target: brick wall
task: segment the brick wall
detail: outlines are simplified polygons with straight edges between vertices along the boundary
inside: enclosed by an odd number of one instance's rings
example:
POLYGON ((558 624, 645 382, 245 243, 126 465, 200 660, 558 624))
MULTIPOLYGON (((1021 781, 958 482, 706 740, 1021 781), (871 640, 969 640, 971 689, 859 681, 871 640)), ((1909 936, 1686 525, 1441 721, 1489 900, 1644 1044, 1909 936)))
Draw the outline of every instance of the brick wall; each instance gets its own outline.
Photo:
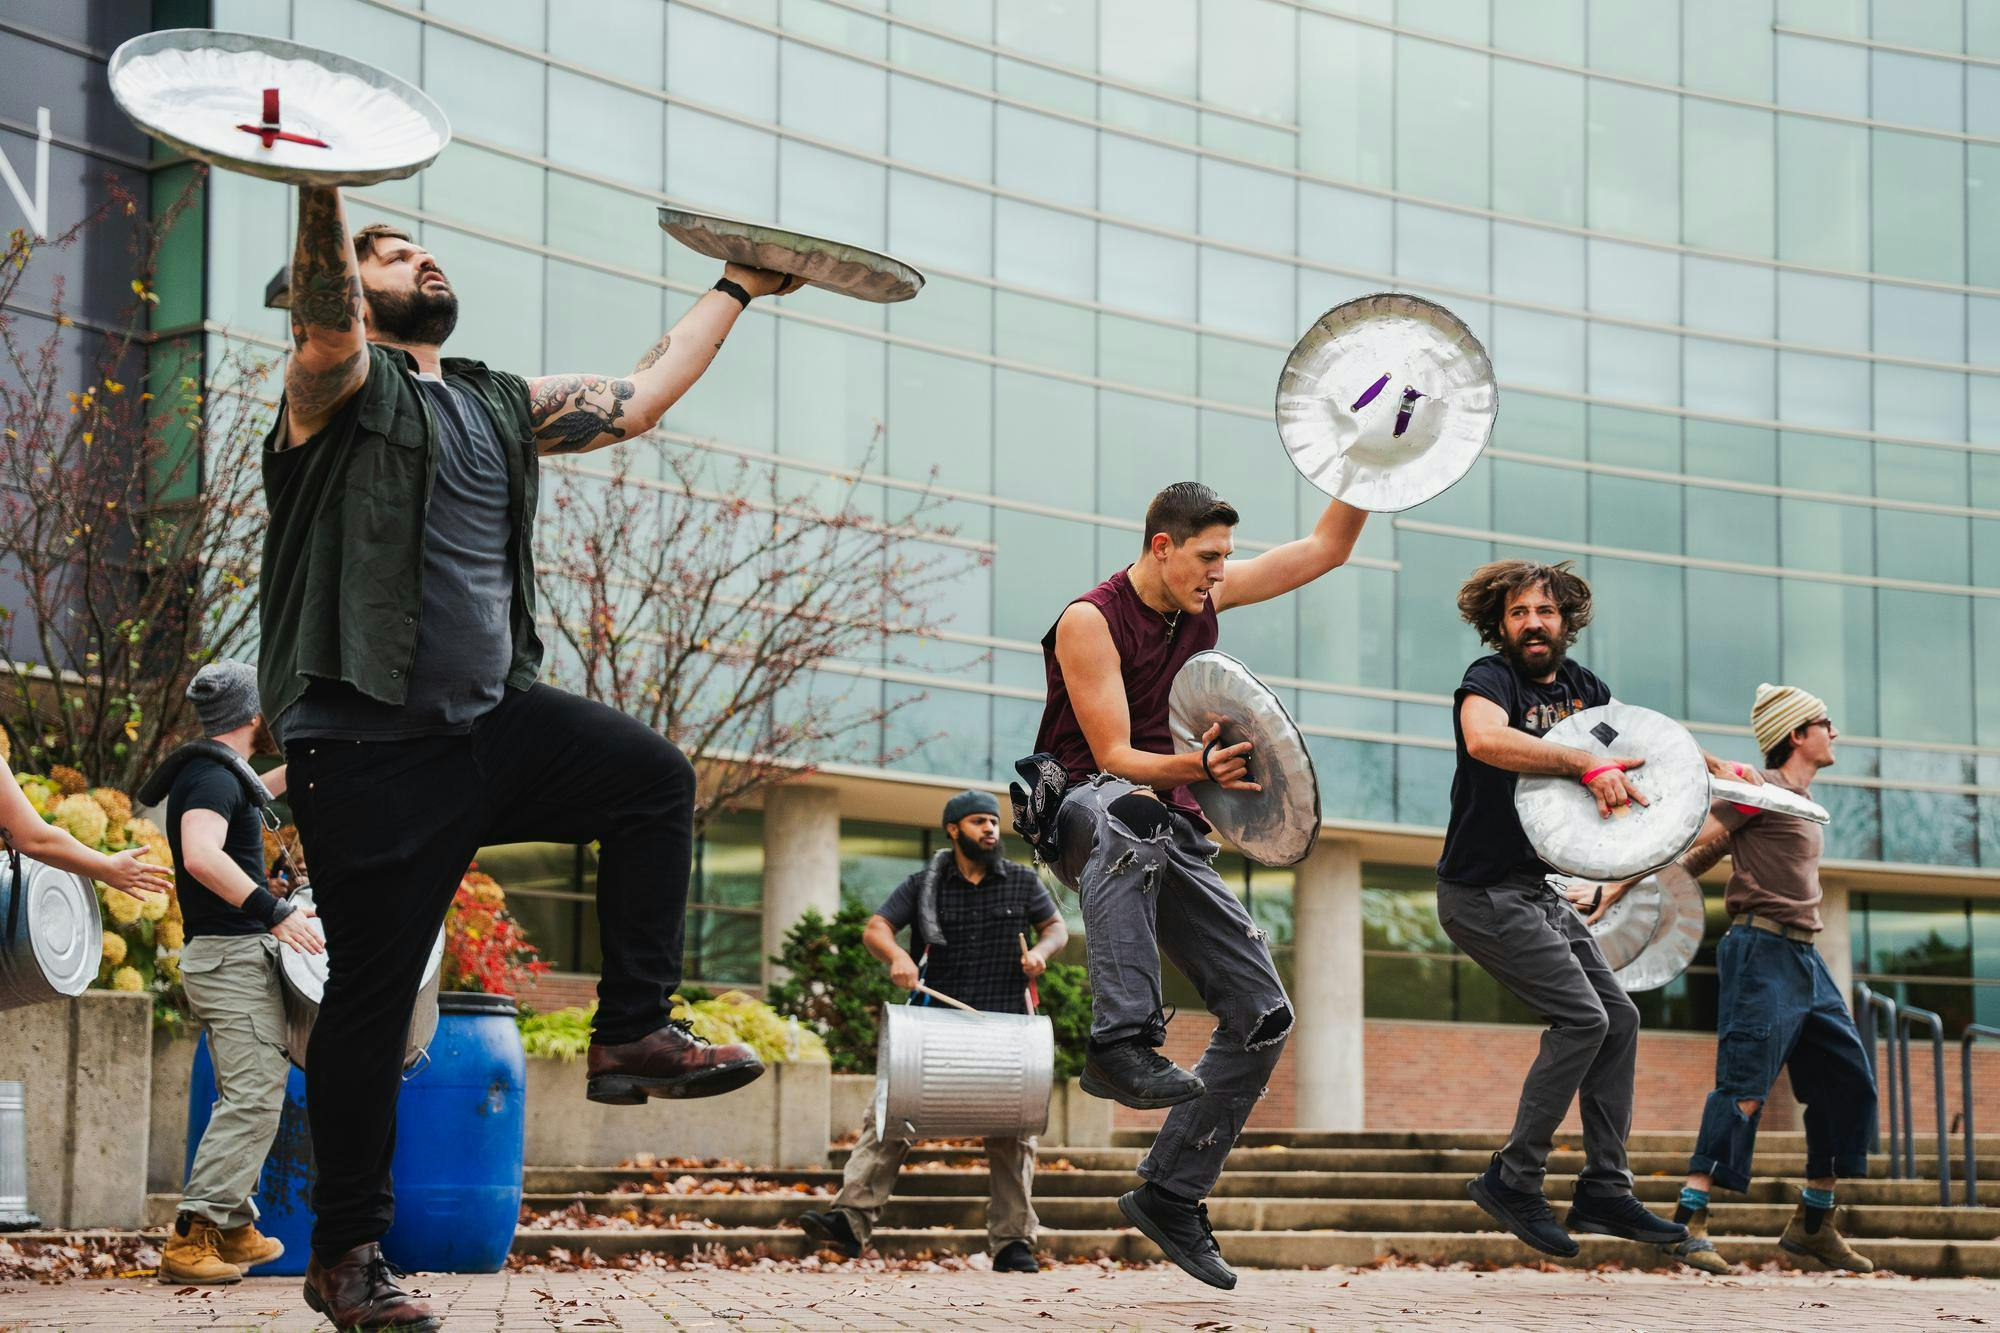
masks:
MULTIPOLYGON (((1366 1126, 1408 1129, 1508 1128, 1513 1121, 1520 1084, 1538 1049, 1541 1029, 1520 1025, 1371 1020, 1366 1023, 1366 1126)), ((1642 1032, 1637 1063, 1634 1126, 1635 1131, 1693 1131, 1714 1078, 1715 1039, 1712 1033, 1642 1032)), ((1984 1132, 2000 1132, 2000 1043, 1977 1048, 1974 1061, 1976 1122, 1984 1132)), ((1295 1123, 1295 1079, 1289 1049, 1249 1123, 1252 1128, 1284 1128, 1295 1123)), ((1913 1042, 1910 1058, 1914 1123, 1919 1133, 1929 1133, 1935 1122, 1932 1059, 1928 1045, 1913 1042)), ((1207 1044, 1213 1025, 1205 1014, 1182 1014, 1170 1026, 1165 1054, 1191 1068, 1207 1044)), ((1763 1123, 1770 1128, 1798 1128, 1798 1106, 1782 1076, 1770 1096, 1763 1123)), ((1947 1116, 1949 1125, 1958 1125, 1962 1102, 1958 1046, 1953 1042, 1946 1049, 1947 1116)), ((1165 1114, 1117 1107, 1114 1122, 1121 1126, 1157 1125, 1165 1114)), ((1564 1128, 1574 1133, 1581 1126, 1574 1108, 1564 1128)))
POLYGON ((590 975, 550 973, 521 987, 516 996, 517 1002, 524 1007, 542 1013, 575 1006, 587 1007, 596 1001, 597 977, 590 975))

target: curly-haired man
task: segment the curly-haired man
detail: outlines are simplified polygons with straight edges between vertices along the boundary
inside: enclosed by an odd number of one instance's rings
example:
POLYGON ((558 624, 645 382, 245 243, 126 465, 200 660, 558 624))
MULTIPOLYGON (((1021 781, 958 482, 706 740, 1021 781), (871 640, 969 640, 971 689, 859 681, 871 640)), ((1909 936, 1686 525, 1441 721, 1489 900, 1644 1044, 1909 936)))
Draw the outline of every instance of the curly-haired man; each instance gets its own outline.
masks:
MULTIPOLYGON (((1508 1142, 1467 1190, 1485 1211, 1528 1245, 1556 1256, 1576 1255, 1580 1246, 1554 1218, 1542 1188, 1554 1135, 1573 1101, 1580 1099, 1585 1157, 1566 1227, 1660 1244, 1679 1243, 1686 1228, 1651 1215, 1633 1196, 1625 1145, 1632 1117, 1638 1015, 1576 910, 1547 880, 1553 869, 1537 856, 1514 811, 1514 787, 1520 774, 1570 776, 1587 783, 1604 818, 1633 801, 1646 804, 1621 769, 1589 754, 1540 739, 1559 721, 1581 710, 1613 702, 1609 688, 1566 653, 1591 619, 1591 589, 1570 567, 1512 560, 1476 569, 1457 595, 1460 614, 1494 651, 1469 665, 1453 700, 1457 758, 1444 851, 1437 867, 1439 922, 1456 946, 1549 1024, 1525 1082, 1508 1142)), ((1736 774, 1706 755, 1711 771, 1736 774)))

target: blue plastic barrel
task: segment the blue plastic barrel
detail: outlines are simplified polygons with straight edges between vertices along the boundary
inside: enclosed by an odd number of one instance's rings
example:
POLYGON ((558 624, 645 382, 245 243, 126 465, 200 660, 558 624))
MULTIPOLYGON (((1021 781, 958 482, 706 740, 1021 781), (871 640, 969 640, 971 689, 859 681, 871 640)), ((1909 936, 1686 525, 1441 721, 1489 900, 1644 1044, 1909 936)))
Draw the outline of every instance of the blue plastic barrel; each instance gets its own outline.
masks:
MULTIPOLYGON (((295 1066, 290 1071, 278 1131, 263 1167, 255 1196, 260 1212, 258 1230, 280 1241, 286 1250, 277 1260, 252 1269, 255 1276, 300 1275, 306 1270, 312 1224, 311 1193, 317 1177, 306 1113, 305 1078, 295 1066)), ((187 1140, 184 1170, 191 1169, 197 1145, 209 1122, 217 1092, 206 1034, 197 1042, 190 1081, 187 1140)))
MULTIPOLYGON (((424 1061, 402 1085, 398 1104, 396 1152, 391 1162, 397 1219, 382 1243, 386 1257, 409 1272, 498 1272, 510 1251, 521 1204, 525 1123, 525 1062, 511 997, 449 992, 439 996, 440 1023, 424 1061)), ((259 1276, 303 1273, 307 1260, 312 1223, 311 1192, 316 1176, 305 1109, 304 1075, 292 1070, 284 1112, 258 1187, 259 1230, 284 1242, 287 1251, 277 1262, 254 1269, 259 1276)), ((197 1046, 190 1088, 188 1163, 209 1118, 216 1091, 205 1037, 197 1046)))
POLYGON ((521 1208, 525 1122, 525 1062, 513 999, 501 995, 447 992, 439 996, 440 1026, 428 1049, 430 1061, 402 1085, 393 1169, 396 1218, 382 1245, 388 1258, 411 1272, 486 1273, 500 1270, 511 1248, 521 1208))

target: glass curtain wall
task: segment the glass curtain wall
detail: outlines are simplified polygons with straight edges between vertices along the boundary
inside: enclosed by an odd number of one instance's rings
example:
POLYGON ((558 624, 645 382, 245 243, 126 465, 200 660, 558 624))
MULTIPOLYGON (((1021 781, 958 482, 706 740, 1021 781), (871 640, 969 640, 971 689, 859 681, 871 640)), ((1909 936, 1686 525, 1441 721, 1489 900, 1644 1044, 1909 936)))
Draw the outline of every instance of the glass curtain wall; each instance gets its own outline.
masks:
MULTIPOLYGON (((1371 520, 1354 563, 1295 597, 1230 614, 1222 643, 1278 687, 1312 741, 1329 816, 1436 829, 1447 814, 1450 691, 1478 649, 1451 600, 1468 569, 1498 555, 1574 558, 1597 587, 1597 618, 1577 651, 1622 697, 1687 719, 1711 749, 1750 760, 1747 712, 1758 681, 1789 680, 1825 697, 1848 740, 1820 787, 1836 859, 2000 868, 2000 397, 2000 26, 1982 5, 1608 0, 608 0, 581 14, 545 0, 217 0, 217 25, 283 34, 374 61, 426 86, 453 117, 455 144, 420 177, 351 192, 351 218, 402 221, 441 257, 465 301, 456 350, 522 372, 625 369, 714 277, 714 267, 664 238, 653 211, 666 201, 818 231, 895 252, 930 274, 919 300, 883 309, 812 290, 752 308, 711 372, 665 424, 723 457, 777 458, 802 481, 860 468, 881 505, 934 486, 973 557, 945 596, 964 643, 898 643, 840 677, 859 698, 918 699, 882 735, 902 769, 1003 780, 1031 743, 1042 691, 1038 641, 1068 598, 1131 559, 1144 502, 1165 481, 1199 476, 1239 505, 1245 551, 1300 534, 1324 503, 1284 461, 1270 416, 1278 367, 1301 331, 1338 300, 1394 286, 1444 301, 1485 339, 1503 386, 1494 445, 1466 479, 1427 506, 1371 520)), ((284 328, 259 302, 289 246, 290 199, 279 186, 217 175, 209 303, 215 323, 278 344, 284 328)))

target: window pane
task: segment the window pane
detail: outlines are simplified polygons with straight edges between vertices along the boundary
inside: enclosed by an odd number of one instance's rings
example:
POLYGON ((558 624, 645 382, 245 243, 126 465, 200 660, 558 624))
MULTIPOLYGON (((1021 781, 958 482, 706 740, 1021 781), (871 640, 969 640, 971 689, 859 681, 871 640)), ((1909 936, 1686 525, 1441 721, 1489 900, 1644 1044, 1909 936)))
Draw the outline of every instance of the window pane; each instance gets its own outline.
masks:
POLYGON ((1492 62, 1486 57, 1414 39, 1396 38, 1395 97, 1396 187, 1416 195, 1482 206, 1489 203, 1489 73, 1492 62))
POLYGON ((1680 240, 1680 152, 1677 99, 1668 94, 1599 82, 1589 86, 1589 225, 1600 230, 1667 240, 1680 240))
POLYGON ((1580 76, 1501 60, 1492 62, 1493 91, 1493 208, 1578 226, 1585 222, 1584 157, 1585 120, 1585 80, 1580 76))

